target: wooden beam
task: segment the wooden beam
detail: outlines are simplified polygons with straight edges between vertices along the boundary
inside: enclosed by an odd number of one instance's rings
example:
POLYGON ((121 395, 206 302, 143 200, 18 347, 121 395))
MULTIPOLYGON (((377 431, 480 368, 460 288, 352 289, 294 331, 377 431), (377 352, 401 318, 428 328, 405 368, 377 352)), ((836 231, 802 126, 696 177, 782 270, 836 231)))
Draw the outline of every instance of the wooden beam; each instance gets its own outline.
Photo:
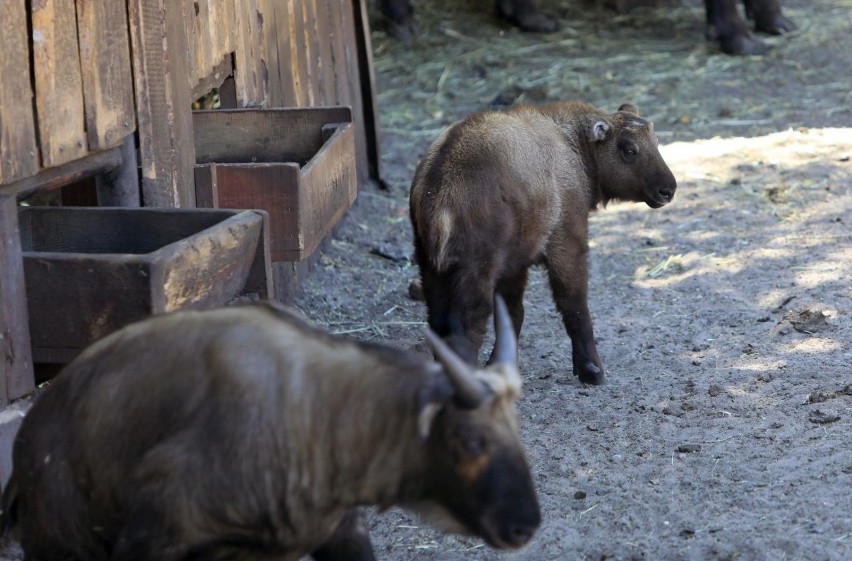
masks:
POLYGON ((355 29, 358 53, 360 79, 364 116, 364 124, 367 146, 367 157, 369 176, 378 182, 382 188, 387 189, 380 176, 380 114, 378 109, 377 94, 371 42, 366 0, 355 0, 354 12, 355 18, 355 29))
POLYGON ((139 189, 138 166, 136 152, 136 145, 134 135, 127 136, 119 149, 122 162, 119 166, 96 177, 97 201, 98 206, 141 207, 141 201, 139 189))
POLYGON ((122 157, 121 148, 119 147, 86 156, 63 165, 42 170, 36 174, 7 185, 0 186, 0 197, 7 196, 23 199, 38 192, 59 188, 82 179, 111 171, 118 167, 122 164, 122 157))
POLYGON ((0 185, 12 182, 37 172, 39 167, 34 118, 32 107, 33 92, 30 81, 29 39, 27 33, 26 0, 9 0, 4 2, 0 19, 0 92, 0 185))

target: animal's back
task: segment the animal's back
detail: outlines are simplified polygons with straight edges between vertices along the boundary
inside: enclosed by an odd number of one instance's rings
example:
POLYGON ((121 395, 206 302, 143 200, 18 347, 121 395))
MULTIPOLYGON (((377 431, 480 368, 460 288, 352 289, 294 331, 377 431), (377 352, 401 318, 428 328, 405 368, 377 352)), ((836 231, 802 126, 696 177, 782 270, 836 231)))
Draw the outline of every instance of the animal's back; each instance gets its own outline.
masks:
MULTIPOLYGON (((328 354, 330 338, 278 309, 253 306, 160 317, 125 329, 93 345, 68 366, 38 398, 22 424, 14 449, 15 470, 14 483, 18 489, 17 516, 22 541, 29 552, 44 560, 64 559, 69 553, 78 558, 106 558, 129 515, 150 495, 169 502, 171 511, 160 515, 189 520, 220 510, 215 519, 200 521, 210 530, 246 522, 254 535, 276 531, 270 525, 287 526, 287 520, 263 520, 266 511, 278 509, 274 504, 239 510, 241 492, 264 498, 277 491, 256 477, 270 468, 258 465, 257 447, 266 445, 270 464, 286 462, 270 444, 276 430, 285 431, 278 421, 287 405, 281 398, 290 394, 293 403, 311 399, 313 366, 307 358, 300 365, 298 357, 328 354), (216 497, 217 504, 203 505, 207 512, 197 512, 205 497, 216 497)), ((345 359, 355 348, 343 343, 338 349, 345 359)), ((186 536, 188 542, 205 538, 200 535, 186 536)), ((201 533, 201 527, 182 530, 201 533)))
POLYGON ((480 244, 485 255, 494 247, 516 248, 521 254, 540 253, 542 248, 524 247, 537 244, 553 226, 561 205, 560 186, 572 181, 566 175, 564 163, 572 159, 571 151, 555 122, 546 115, 533 109, 525 111, 493 111, 474 114, 454 125, 434 142, 418 167, 412 186, 410 202, 415 227, 437 269, 445 269, 455 263, 469 259, 477 253, 475 248, 480 244), (542 209, 550 211, 545 216, 542 209))

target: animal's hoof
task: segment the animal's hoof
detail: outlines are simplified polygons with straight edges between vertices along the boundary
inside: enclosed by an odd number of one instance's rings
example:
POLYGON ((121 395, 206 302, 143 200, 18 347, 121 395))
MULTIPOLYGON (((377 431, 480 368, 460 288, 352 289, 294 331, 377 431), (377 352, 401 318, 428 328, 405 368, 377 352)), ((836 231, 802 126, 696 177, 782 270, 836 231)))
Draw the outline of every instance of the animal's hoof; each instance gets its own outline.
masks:
POLYGON ((599 367, 593 362, 589 361, 579 369, 575 369, 575 374, 583 384, 602 385, 605 381, 605 375, 603 369, 599 367))
POLYGON ((797 27, 792 21, 780 15, 773 20, 774 21, 764 23, 757 21, 755 27, 757 31, 773 35, 782 35, 782 34, 794 31, 797 27))
POLYGON ((742 35, 728 35, 719 38, 721 50, 727 54, 742 56, 757 55, 764 55, 767 51, 767 46, 757 37, 742 35))
POLYGON ((410 281, 408 288, 408 292, 411 299, 418 301, 424 301, 425 299, 423 289, 422 282, 420 278, 415 278, 410 281))
POLYGON ((517 23, 518 27, 524 31, 542 33, 551 33, 559 30, 559 23, 557 19, 553 17, 539 13, 529 17, 523 18, 518 18, 517 23))

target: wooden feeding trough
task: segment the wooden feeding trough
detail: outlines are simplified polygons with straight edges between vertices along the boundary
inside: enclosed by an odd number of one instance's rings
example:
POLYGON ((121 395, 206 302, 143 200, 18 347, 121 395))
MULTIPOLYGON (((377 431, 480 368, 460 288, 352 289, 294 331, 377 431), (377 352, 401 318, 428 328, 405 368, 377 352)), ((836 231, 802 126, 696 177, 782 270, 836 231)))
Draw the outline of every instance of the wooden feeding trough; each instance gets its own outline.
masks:
POLYGON ((224 305, 238 296, 250 294, 262 299, 270 297, 272 291, 265 213, 231 210, 22 207, 19 216, 20 230, 34 363, 65 363, 87 345, 125 325, 152 315, 183 309, 199 309, 224 305))
POLYGON ((348 107, 317 107, 296 109, 242 109, 193 112, 196 158, 195 179, 197 207, 265 210, 270 216, 270 246, 272 262, 299 262, 310 256, 352 204, 357 194, 357 179, 354 136, 351 112, 348 107))

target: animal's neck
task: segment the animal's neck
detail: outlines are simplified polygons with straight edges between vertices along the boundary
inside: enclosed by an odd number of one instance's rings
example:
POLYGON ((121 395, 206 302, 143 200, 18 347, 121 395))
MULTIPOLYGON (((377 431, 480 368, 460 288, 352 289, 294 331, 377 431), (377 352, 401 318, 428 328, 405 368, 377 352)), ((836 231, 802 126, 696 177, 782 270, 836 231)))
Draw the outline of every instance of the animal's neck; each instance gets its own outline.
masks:
POLYGON ((601 205, 605 206, 608 200, 604 193, 599 181, 598 167, 593 148, 590 141, 586 138, 584 131, 578 131, 577 144, 577 151, 583 163, 582 168, 587 177, 589 211, 594 211, 601 205))
POLYGON ((349 505, 374 505, 389 506, 397 503, 411 492, 411 486, 405 477, 422 464, 425 453, 425 443, 420 442, 417 434, 416 379, 411 373, 378 369, 364 376, 355 384, 347 386, 345 402, 332 411, 315 412, 329 417, 324 429, 326 442, 332 443, 325 481, 329 493, 349 505))
POLYGON ((606 118, 604 114, 588 104, 576 102, 565 102, 542 106, 538 110, 552 119, 560 131, 565 141, 580 159, 579 165, 574 169, 574 173, 584 175, 588 198, 589 211, 593 211, 601 204, 605 205, 608 201, 599 184, 597 165, 594 153, 594 149, 587 137, 595 120, 606 118))

